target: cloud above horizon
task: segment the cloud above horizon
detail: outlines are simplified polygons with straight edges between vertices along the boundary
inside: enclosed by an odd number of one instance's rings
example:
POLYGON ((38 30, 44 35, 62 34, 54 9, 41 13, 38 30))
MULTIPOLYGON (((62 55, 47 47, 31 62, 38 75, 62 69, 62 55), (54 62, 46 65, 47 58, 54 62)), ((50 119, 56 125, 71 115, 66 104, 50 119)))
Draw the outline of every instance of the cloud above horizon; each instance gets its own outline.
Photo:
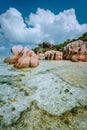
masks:
POLYGON ((87 23, 85 24, 79 24, 79 23, 76 17, 75 11, 76 10, 72 9, 65 10, 56 15, 52 12, 50 10, 46 10, 38 8, 35 14, 33 13, 30 14, 28 18, 23 19, 22 15, 18 10, 14 8, 11 8, 4 13, 0 15, 0 44, 27 44, 31 46, 32 46, 41 42, 46 41, 54 43, 61 43, 65 41, 66 39, 70 39, 75 38, 79 36, 83 33, 87 31, 87 23))

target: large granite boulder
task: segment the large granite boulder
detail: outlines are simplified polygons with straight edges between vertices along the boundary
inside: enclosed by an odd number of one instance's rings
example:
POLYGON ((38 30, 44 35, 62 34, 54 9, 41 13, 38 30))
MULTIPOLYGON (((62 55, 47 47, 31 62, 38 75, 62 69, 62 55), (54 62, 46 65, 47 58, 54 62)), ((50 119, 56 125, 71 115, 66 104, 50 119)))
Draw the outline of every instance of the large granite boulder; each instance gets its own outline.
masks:
POLYGON ((63 56, 62 52, 58 51, 50 50, 51 51, 46 51, 45 54, 45 59, 50 60, 62 60, 62 54, 63 56))
POLYGON ((14 54, 12 55, 18 55, 23 49, 23 47, 21 46, 14 46, 11 48, 11 52, 14 54))
POLYGON ((24 48, 18 48, 20 47, 16 48, 18 47, 16 46, 12 48, 11 51, 13 53, 13 57, 11 58, 7 58, 4 60, 5 62, 10 64, 14 64, 14 68, 15 67, 19 69, 22 68, 35 67, 39 65, 39 62, 38 57, 33 51, 26 47, 24 48))
POLYGON ((14 56, 10 58, 10 57, 5 58, 4 62, 11 64, 15 64, 21 56, 20 52, 18 55, 12 55, 14 56))
POLYGON ((13 46, 11 49, 11 51, 13 55, 14 56, 10 58, 10 57, 5 58, 4 62, 11 64, 15 64, 21 56, 22 54, 21 53, 23 49, 23 47, 21 46, 13 46))
POLYGON ((71 42, 71 43, 64 47, 63 56, 64 59, 71 60, 75 62, 79 61, 83 61, 86 62, 87 60, 87 42, 81 41, 83 40, 79 40, 77 41, 71 42))

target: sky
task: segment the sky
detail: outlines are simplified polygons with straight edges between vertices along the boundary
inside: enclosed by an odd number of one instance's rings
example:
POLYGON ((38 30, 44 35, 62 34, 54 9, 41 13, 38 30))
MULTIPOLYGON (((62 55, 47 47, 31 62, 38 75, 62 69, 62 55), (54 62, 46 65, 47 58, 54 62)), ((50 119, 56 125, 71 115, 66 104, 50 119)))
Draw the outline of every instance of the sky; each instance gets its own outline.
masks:
POLYGON ((70 39, 76 38, 80 36, 84 33, 87 32, 87 0, 0 0, 0 50, 3 50, 7 48, 16 44, 17 45, 21 45, 26 46, 24 45, 31 47, 31 48, 44 41, 47 41, 55 44, 59 44, 64 42, 65 40, 70 39))

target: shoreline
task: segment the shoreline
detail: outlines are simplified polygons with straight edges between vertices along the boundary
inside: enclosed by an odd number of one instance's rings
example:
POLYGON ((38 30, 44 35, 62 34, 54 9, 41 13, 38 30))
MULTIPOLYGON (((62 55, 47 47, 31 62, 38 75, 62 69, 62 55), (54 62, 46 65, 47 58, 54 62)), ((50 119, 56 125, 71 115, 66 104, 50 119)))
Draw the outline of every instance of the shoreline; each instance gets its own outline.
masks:
POLYGON ((0 115, 3 115, 3 119, 2 117, 0 117, 1 123, 0 127, 4 130, 7 128, 7 130, 12 129, 17 130, 15 129, 21 130, 23 129, 25 130, 38 128, 38 130, 43 129, 41 130, 48 129, 46 128, 52 129, 52 127, 58 129, 62 128, 61 129, 65 128, 65 130, 68 130, 71 126, 72 130, 74 128, 73 123, 75 123, 75 129, 79 128, 81 130, 82 127, 86 128, 86 119, 85 115, 87 111, 85 108, 87 105, 87 99, 86 95, 87 87, 87 80, 86 82, 87 76, 87 66, 86 62, 78 62, 72 63, 74 62, 64 60, 62 61, 54 61, 40 60, 40 65, 36 68, 31 68, 18 70, 16 69, 11 65, 6 65, 2 60, 0 68, 1 71, 0 76, 0 87, 1 91, 0 95, 0 99, 3 99, 1 103, 1 108, 0 115), (81 125, 84 120, 84 126, 81 125), (55 121, 59 121, 59 123, 55 123, 55 121), (44 121, 46 125, 44 128, 44 121), (21 114, 22 112, 22 116, 18 116, 21 114), (79 121, 77 118, 79 115, 79 121), (75 112, 74 115, 73 117, 73 112, 75 112), (51 121, 52 124, 50 124, 50 119, 51 121), (73 122, 73 118, 75 122, 77 123, 73 122), (32 123, 35 121, 35 124, 32 123), (78 122, 79 126, 77 127, 78 122), (3 114, 3 110, 5 111, 3 114), (42 118, 44 115, 44 119, 42 118), (81 113, 78 112, 81 111, 81 113), (5 116, 8 115, 7 117, 5 116), (64 118, 63 120, 61 119, 64 118), (38 118, 38 123, 37 121, 38 118), (31 129, 28 128, 30 127, 31 129))

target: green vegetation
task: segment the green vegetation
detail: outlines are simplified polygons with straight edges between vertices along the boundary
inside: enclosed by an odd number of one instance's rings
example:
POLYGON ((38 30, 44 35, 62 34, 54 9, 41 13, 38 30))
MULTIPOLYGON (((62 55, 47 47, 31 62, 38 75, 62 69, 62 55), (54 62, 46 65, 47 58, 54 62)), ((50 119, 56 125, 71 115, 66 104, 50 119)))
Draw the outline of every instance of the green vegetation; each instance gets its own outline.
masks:
POLYGON ((76 39, 71 39, 73 40, 68 39, 63 43, 53 45, 53 44, 46 42, 44 42, 37 45, 39 46, 35 48, 32 50, 36 53, 45 53, 47 51, 53 49, 51 50, 59 51, 63 51, 64 46, 65 46, 71 42, 78 40, 80 40, 87 41, 87 32, 83 34, 83 35, 76 39))
POLYGON ((80 37, 77 39, 80 40, 87 41, 87 32, 85 33, 80 37))

